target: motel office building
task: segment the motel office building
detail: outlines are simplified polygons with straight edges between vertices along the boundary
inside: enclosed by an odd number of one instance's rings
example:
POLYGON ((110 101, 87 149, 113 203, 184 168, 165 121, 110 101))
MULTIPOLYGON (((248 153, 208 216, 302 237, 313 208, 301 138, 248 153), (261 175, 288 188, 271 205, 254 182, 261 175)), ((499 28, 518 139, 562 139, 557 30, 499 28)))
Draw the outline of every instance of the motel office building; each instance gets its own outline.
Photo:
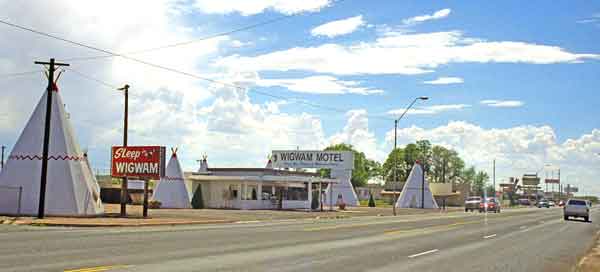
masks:
POLYGON ((318 200, 327 198, 323 194, 329 183, 337 183, 337 179, 322 179, 315 173, 273 169, 268 165, 264 168, 208 168, 204 158, 198 172, 186 173, 185 181, 191 198, 199 187, 201 188, 203 203, 205 208, 238 209, 303 209, 310 210, 314 197, 318 200), (322 194, 318 195, 320 190, 322 194))

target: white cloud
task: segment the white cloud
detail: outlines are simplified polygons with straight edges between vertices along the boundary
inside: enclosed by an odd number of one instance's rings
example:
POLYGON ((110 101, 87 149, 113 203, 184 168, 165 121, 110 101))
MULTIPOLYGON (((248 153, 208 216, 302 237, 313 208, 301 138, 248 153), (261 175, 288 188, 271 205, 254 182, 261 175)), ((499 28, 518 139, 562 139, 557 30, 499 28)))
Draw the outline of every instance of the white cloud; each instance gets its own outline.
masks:
POLYGON ((600 59, 600 55, 571 53, 562 48, 554 46, 511 41, 502 41, 490 42, 475 38, 465 37, 458 31, 413 34, 387 32, 371 42, 362 42, 349 45, 344 45, 329 43, 313 47, 297 47, 256 56, 248 57, 236 55, 221 58, 215 62, 215 66, 231 69, 243 69, 251 71, 307 71, 340 75, 383 74, 402 74, 409 75, 433 72, 438 66, 456 63, 526 63, 535 64, 576 63, 591 59, 600 59))
POLYGON ((304 0, 300 1, 296 0, 226 0, 195 0, 195 6, 200 10, 205 13, 227 14, 236 12, 244 16, 255 15, 270 10, 284 14, 294 14, 304 12, 313 12, 318 11, 323 8, 328 6, 333 2, 330 0, 304 0))
POLYGON ((311 30, 311 35, 316 36, 326 36, 330 38, 351 33, 357 30, 361 26, 365 25, 362 15, 352 17, 340 20, 332 21, 321 25, 316 27, 311 30))
POLYGON ((487 106, 494 107, 509 108, 520 107, 524 105, 524 102, 516 100, 481 100, 480 103, 487 106))
POLYGON ((409 25, 423 22, 431 20, 435 20, 444 18, 448 16, 451 12, 451 9, 446 8, 446 9, 439 10, 434 13, 430 15, 424 15, 413 17, 403 20, 403 23, 409 25))
POLYGON ((370 159, 381 161, 385 160, 385 153, 377 143, 374 133, 369 130, 367 111, 363 109, 354 110, 348 111, 346 115, 348 119, 346 124, 341 132, 335 134, 329 138, 330 144, 334 144, 345 143, 353 145, 355 149, 365 153, 365 156, 370 159))
POLYGON ((284 87, 291 91, 304 93, 323 94, 343 94, 347 93, 364 95, 377 94, 383 93, 383 90, 359 87, 360 82, 354 81, 343 81, 331 76, 310 76, 310 77, 291 79, 260 79, 255 83, 259 86, 265 87, 280 86, 284 87))
POLYGON ((456 77, 439 77, 439 78, 429 81, 424 81, 423 83, 425 84, 438 85, 457 84, 464 83, 464 81, 462 78, 456 77))
POLYGON ((584 24, 599 22, 600 20, 600 13, 595 13, 597 14, 593 14, 591 17, 584 19, 583 19, 576 21, 577 23, 584 24))
MULTIPOLYGON (((561 143, 557 139, 554 129, 549 126, 520 126, 502 129, 486 129, 471 123, 460 121, 453 121, 446 125, 428 129, 414 126, 398 130, 398 141, 403 145, 417 140, 428 139, 434 144, 456 149, 468 165, 472 165, 491 174, 492 168, 492 160, 496 159, 497 174, 497 184, 506 181, 508 177, 519 177, 526 173, 534 173, 541 169, 540 174, 544 178, 543 168, 545 164, 560 166, 564 184, 568 176, 579 178, 579 185, 585 185, 588 193, 600 194, 600 186, 595 182, 600 172, 597 166, 600 162, 600 156, 595 155, 600 151, 600 130, 594 129, 589 133, 573 139, 568 139, 561 143)), ((389 130, 386 135, 387 150, 391 150, 393 142, 393 130, 389 130)), ((572 178, 570 184, 574 183, 572 178)))
POLYGON ((251 42, 243 42, 239 40, 231 40, 229 44, 230 44, 230 46, 237 48, 239 48, 249 46, 254 44, 251 42))
MULTIPOLYGON (((418 107, 414 107, 408 110, 406 114, 413 115, 431 115, 449 111, 456 111, 465 109, 471 107, 470 105, 466 104, 447 104, 443 105, 438 105, 418 107)), ((388 114, 395 116, 401 115, 406 109, 395 109, 388 111, 388 114)))

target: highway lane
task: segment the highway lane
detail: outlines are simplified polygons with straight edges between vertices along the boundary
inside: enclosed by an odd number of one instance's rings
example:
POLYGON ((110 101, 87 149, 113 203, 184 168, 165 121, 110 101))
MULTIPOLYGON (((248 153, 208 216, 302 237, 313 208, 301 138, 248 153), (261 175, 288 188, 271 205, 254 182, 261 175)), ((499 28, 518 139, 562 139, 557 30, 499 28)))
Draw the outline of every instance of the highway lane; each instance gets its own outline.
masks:
POLYGON ((597 211, 592 212, 593 223, 563 222, 561 209, 531 209, 506 210, 500 214, 458 213, 416 215, 396 217, 361 217, 333 220, 292 220, 277 222, 170 227, 77 229, 1 226, 0 231, 0 271, 49 271, 101 267, 117 271, 196 271, 200 270, 297 271, 330 271, 334 270, 353 271, 439 271, 441 265, 447 271, 568 271, 591 244, 591 239, 599 229, 600 217, 597 211))

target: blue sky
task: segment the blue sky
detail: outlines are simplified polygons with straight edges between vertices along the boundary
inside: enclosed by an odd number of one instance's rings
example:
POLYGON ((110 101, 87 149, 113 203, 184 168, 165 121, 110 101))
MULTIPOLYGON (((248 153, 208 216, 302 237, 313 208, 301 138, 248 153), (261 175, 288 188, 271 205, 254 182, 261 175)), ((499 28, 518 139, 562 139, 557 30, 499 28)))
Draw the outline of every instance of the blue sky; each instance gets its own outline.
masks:
MULTIPOLYGON (((0 0, 0 18, 8 21, 116 52, 129 52, 187 41, 288 15, 294 16, 269 25, 190 44, 133 55, 142 60, 243 87, 239 90, 220 84, 215 84, 118 58, 71 61, 72 69, 113 86, 127 83, 133 86, 131 143, 179 146, 181 163, 188 170, 195 170, 197 158, 206 153, 213 166, 261 166, 271 149, 291 148, 318 149, 333 143, 346 142, 354 145, 373 159, 384 160, 393 143, 393 119, 417 96, 429 96, 430 100, 418 103, 400 123, 399 143, 404 144, 421 139, 456 149, 470 165, 491 172, 491 160, 497 158, 500 180, 538 170, 549 163, 558 167, 575 182, 588 185, 594 193, 600 193, 600 187, 595 184, 600 146, 599 101, 597 91, 600 81, 600 2, 546 1, 511 1, 481 2, 461 1, 421 1, 237 0, 141 1, 89 3, 61 0, 53 4, 25 1, 18 5, 10 1, 0 0), (261 91, 286 99, 260 95, 261 91), (323 106, 314 108, 296 100, 323 106), (326 110, 322 107, 333 107, 340 111, 326 110)), ((99 168, 107 167, 109 147, 120 143, 122 101, 119 93, 67 70, 61 80, 62 96, 70 112, 81 147, 89 150, 92 163, 99 168)), ((37 69, 32 63, 36 58, 95 56, 98 52, 1 26, 0 37, 9 42, 0 51, 0 75, 37 69)), ((0 78, 0 87, 4 90, 0 122, 0 141, 12 147, 39 97, 44 78, 33 73, 29 76, 0 78)))
MULTIPOLYGON (((600 62, 591 60, 584 63, 561 63, 545 65, 522 63, 453 63, 436 68, 435 72, 417 75, 359 75, 339 77, 345 80, 357 80, 366 82, 370 86, 384 90, 386 94, 366 97, 358 95, 339 96, 303 95, 287 91, 283 88, 267 88, 277 93, 302 97, 324 104, 345 108, 368 108, 371 114, 384 114, 389 110, 402 107, 410 102, 415 96, 426 95, 432 98, 427 104, 470 104, 470 108, 458 111, 421 117, 415 116, 405 119, 403 125, 417 124, 424 127, 435 127, 446 123, 450 120, 466 120, 487 128, 505 128, 522 125, 550 125, 556 130, 559 141, 578 136, 599 126, 599 121, 592 112, 598 110, 595 88, 600 81, 598 74, 600 62), (487 99, 522 101, 526 106, 511 109, 486 107, 478 103, 487 99), (464 84, 440 85, 427 85, 422 82, 444 76, 463 77, 464 84)), ((332 38, 310 36, 310 30, 319 25, 335 20, 361 15, 368 24, 396 26, 402 25, 404 19, 445 9, 451 9, 450 15, 445 18, 426 22, 405 28, 407 32, 422 33, 445 31, 461 31, 466 36, 492 41, 516 41, 538 44, 557 46, 574 53, 598 53, 600 39, 598 23, 577 23, 593 16, 600 8, 598 4, 575 5, 569 1, 560 1, 550 4, 545 1, 506 1, 495 3, 474 3, 463 1, 380 1, 376 3, 362 1, 346 1, 324 9, 318 13, 305 14, 274 25, 237 35, 240 40, 255 41, 257 37, 269 39, 252 47, 229 51, 234 54, 253 55, 300 46, 304 47, 315 46, 325 43, 351 44, 375 39, 376 33, 374 28, 363 27, 350 34, 332 38)), ((230 25, 242 25, 278 16, 278 12, 267 12, 251 16, 235 14, 194 17, 189 21, 204 23, 215 20, 230 25)), ((380 139, 391 124, 382 121, 373 121, 372 127, 380 139)), ((278 73, 266 71, 265 75, 276 77, 310 75, 315 73, 297 71, 278 73)), ((334 132, 344 125, 332 117, 325 131, 334 132)), ((322 114, 321 118, 327 119, 327 113, 314 108, 311 113, 322 114)), ((265 99, 256 95, 257 100, 265 99)))

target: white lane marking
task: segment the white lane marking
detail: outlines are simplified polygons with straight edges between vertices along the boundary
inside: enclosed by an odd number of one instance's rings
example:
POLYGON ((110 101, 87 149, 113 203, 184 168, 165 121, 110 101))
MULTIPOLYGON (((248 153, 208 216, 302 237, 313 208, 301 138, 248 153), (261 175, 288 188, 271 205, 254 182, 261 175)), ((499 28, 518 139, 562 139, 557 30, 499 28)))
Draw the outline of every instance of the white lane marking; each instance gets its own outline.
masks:
POLYGON ((436 249, 432 249, 434 250, 431 250, 415 254, 408 256, 408 258, 413 258, 424 255, 434 253, 440 250, 436 249))
POLYGON ((524 229, 528 227, 526 226, 521 226, 520 229, 524 229))
POLYGON ((562 232, 568 228, 568 225, 566 225, 560 229, 559 232, 562 232))
POLYGON ((489 235, 482 237, 485 239, 492 238, 497 236, 497 234, 491 234, 493 235, 489 235))
POLYGON ((250 224, 255 223, 259 223, 262 221, 255 220, 253 221, 237 221, 234 223, 241 224, 250 224))

